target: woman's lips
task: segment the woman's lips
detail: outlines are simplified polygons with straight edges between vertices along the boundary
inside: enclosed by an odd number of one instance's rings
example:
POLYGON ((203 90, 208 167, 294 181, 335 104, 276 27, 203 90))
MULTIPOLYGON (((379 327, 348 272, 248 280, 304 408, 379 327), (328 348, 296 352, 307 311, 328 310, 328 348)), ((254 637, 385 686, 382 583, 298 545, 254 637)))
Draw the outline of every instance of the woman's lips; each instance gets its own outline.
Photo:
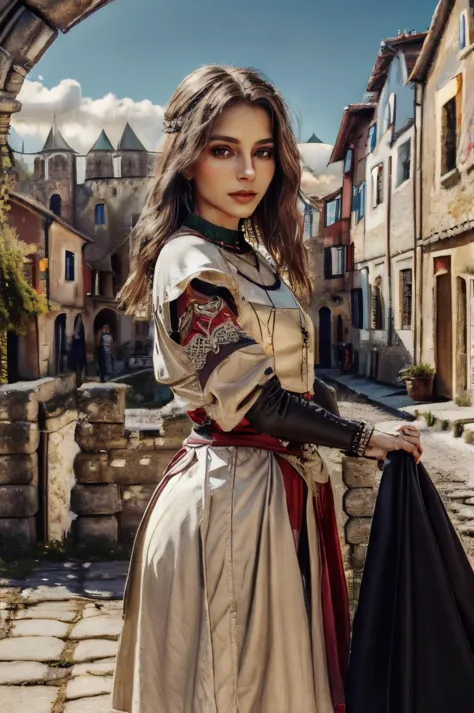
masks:
POLYGON ((235 193, 229 194, 232 199, 241 204, 246 204, 251 202, 256 198, 256 193, 252 192, 237 192, 235 193))

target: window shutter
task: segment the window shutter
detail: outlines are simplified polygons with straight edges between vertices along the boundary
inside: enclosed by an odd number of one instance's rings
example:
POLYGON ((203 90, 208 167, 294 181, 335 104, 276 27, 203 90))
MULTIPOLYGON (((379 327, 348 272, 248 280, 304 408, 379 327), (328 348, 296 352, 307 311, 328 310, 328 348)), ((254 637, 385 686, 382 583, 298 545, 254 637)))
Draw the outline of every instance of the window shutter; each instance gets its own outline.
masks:
POLYGON ((360 220, 364 217, 365 213, 366 190, 366 183, 364 182, 360 185, 359 190, 359 207, 358 220, 360 220))
POLYGON ((346 256, 346 272, 350 272, 354 270, 354 255, 355 247, 354 243, 349 244, 351 245, 346 246, 347 255, 346 256))
POLYGON ((332 275, 331 268, 332 268, 331 259, 331 247, 330 249, 329 247, 324 249, 324 278, 326 279, 330 279, 332 275))

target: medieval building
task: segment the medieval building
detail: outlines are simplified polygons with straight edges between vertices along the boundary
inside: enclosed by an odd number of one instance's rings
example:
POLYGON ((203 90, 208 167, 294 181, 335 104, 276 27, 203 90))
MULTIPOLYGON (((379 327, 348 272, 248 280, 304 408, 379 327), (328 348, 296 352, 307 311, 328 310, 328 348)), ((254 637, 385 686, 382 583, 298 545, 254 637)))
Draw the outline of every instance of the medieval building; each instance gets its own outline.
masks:
MULTIPOLYGON (((34 159, 32 172, 17 171, 14 191, 32 198, 89 239, 84 248, 84 304, 83 321, 85 328, 89 373, 94 373, 96 336, 105 323, 110 326, 113 338, 114 353, 117 369, 122 368, 132 356, 146 355, 150 352, 149 323, 146 317, 142 320, 128 316, 117 310, 117 295, 129 275, 129 236, 142 210, 152 179, 156 155, 148 151, 127 122, 116 149, 103 130, 85 157, 85 173, 83 182, 78 183, 78 162, 83 158, 66 141, 54 121, 43 148, 34 159)), ((44 366, 44 375, 57 373, 57 364, 53 362, 44 366)))

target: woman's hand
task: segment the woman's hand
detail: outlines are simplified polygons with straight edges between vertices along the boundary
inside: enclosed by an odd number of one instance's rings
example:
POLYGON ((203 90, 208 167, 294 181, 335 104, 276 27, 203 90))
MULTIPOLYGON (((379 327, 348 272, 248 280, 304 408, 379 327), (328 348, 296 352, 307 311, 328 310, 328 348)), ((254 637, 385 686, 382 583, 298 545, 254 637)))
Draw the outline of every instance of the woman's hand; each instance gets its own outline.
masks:
POLYGON ((365 456, 379 460, 385 460, 389 452, 399 450, 403 450, 413 455, 417 464, 421 461, 423 450, 418 429, 414 426, 410 424, 401 425, 397 430, 399 435, 392 435, 374 431, 365 452, 365 456))

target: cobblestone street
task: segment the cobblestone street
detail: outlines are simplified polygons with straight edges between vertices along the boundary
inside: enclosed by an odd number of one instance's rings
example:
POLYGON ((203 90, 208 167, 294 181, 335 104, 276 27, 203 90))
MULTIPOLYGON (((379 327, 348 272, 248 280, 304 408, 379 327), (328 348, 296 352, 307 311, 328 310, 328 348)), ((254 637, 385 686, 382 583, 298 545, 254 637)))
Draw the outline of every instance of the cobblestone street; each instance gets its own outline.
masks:
MULTIPOLYGON (((126 562, 94 563, 66 562, 60 563, 44 562, 37 565, 25 579, 0 578, 0 710, 12 713, 111 713, 110 698, 118 639, 122 623, 122 599, 127 567, 126 562)), ((452 515, 454 524, 463 535, 465 547, 474 563, 474 541, 468 534, 474 534, 474 479, 471 475, 473 448, 445 433, 436 433, 424 428, 425 464, 452 515)), ((370 421, 387 430, 396 428, 398 422, 402 420, 356 396, 343 387, 338 387, 341 412, 345 417, 370 421)), ((342 517, 341 501, 343 489, 340 473, 341 453, 325 450, 333 480, 340 521, 342 517)))

